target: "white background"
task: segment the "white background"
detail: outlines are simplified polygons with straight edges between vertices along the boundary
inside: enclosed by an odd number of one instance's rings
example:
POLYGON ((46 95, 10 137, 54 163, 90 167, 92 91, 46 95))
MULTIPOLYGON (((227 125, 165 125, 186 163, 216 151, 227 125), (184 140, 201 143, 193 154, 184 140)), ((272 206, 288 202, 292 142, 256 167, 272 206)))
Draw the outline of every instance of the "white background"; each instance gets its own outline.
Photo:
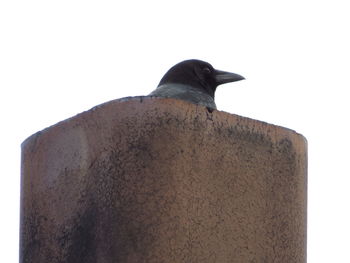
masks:
POLYGON ((0 4, 0 124, 0 158, 1 162, 0 205, 0 262, 18 262, 20 170, 20 143, 33 133, 101 103, 121 97, 147 94, 152 91, 168 68, 184 59, 195 58, 206 60, 219 69, 238 73, 246 77, 245 81, 220 86, 216 95, 216 103, 221 110, 291 128, 308 138, 309 161, 308 262, 350 262, 349 244, 350 228, 350 171, 349 167, 350 133, 349 117, 350 59, 350 9, 346 0, 286 0, 192 1, 188 0, 156 1, 64 1, 29 1, 3 0, 0 4))

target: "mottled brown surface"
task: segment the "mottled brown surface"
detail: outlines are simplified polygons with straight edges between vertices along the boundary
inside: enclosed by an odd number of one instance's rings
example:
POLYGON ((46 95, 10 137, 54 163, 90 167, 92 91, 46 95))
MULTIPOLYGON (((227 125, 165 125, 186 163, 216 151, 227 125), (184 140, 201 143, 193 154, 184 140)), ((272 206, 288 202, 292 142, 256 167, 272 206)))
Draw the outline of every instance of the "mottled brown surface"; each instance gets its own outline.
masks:
POLYGON ((22 174, 20 262, 55 263, 179 262, 224 263, 228 262, 271 263, 306 262, 306 141, 302 136, 291 130, 219 111, 210 112, 204 107, 194 105, 178 100, 154 98, 132 98, 109 102, 62 122, 32 136, 22 144, 22 174))

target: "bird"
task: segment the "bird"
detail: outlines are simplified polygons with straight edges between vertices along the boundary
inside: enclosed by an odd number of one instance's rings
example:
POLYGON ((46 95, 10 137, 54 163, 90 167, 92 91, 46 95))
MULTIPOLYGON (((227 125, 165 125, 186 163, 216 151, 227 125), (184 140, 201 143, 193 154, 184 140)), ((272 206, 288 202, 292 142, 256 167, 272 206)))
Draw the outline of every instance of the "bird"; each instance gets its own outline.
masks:
POLYGON ((159 83, 156 89, 151 92, 148 96, 181 99, 196 104, 204 106, 210 109, 217 109, 214 99, 216 89, 219 85, 246 79, 244 77, 238 74, 215 69, 212 65, 204 61, 196 59, 189 59, 191 60, 186 60, 179 63, 170 68, 162 78, 159 83))

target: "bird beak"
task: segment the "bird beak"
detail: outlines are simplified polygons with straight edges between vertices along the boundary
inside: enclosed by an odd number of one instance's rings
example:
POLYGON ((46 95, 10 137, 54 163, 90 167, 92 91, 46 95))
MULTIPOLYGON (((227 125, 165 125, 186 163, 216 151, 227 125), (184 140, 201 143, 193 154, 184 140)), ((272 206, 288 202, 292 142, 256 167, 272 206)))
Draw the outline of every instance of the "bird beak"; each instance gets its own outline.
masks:
POLYGON ((240 81, 238 80, 243 80, 246 79, 242 76, 241 75, 229 72, 222 71, 218 70, 215 70, 216 75, 215 73, 216 84, 219 85, 231 82, 240 81))

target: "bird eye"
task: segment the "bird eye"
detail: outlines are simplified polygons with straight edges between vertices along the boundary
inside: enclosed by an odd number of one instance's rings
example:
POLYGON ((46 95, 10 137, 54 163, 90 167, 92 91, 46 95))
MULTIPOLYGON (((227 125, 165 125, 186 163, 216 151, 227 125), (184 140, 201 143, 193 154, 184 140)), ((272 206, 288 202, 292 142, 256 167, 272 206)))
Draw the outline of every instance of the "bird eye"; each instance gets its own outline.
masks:
POLYGON ((210 74, 211 72, 211 71, 208 67, 204 67, 206 68, 203 68, 203 72, 206 74, 210 74))

